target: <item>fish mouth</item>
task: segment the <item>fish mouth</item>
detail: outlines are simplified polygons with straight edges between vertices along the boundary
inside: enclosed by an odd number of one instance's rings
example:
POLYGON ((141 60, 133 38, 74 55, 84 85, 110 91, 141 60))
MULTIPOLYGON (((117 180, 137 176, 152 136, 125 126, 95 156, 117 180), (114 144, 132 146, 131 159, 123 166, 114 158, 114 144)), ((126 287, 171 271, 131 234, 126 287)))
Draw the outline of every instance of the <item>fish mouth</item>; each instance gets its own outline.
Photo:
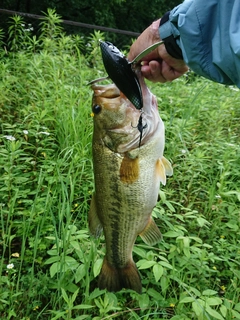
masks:
POLYGON ((115 84, 106 84, 106 85, 94 83, 91 86, 92 90, 94 91, 94 95, 97 97, 110 98, 108 99, 120 97, 121 93, 120 91, 115 84))

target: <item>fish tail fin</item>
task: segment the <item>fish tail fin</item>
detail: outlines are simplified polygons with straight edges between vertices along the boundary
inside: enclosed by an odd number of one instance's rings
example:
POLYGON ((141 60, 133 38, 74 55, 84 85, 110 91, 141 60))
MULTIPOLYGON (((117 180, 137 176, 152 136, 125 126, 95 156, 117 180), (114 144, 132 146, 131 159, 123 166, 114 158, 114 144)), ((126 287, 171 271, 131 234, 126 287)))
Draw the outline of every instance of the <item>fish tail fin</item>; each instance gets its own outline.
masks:
POLYGON ((103 264, 98 280, 98 287, 101 289, 106 289, 109 291, 113 292, 120 291, 122 288, 135 290, 136 292, 141 293, 142 288, 140 276, 136 266, 134 262, 130 261, 124 268, 117 268, 109 263, 105 256, 103 264))

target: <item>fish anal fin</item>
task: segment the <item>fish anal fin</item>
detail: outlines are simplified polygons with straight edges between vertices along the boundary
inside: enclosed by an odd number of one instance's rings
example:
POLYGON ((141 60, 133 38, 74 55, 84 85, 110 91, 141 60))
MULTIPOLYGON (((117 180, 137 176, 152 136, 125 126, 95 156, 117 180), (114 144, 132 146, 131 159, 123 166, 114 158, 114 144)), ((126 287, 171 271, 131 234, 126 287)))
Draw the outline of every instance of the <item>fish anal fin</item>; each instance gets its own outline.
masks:
POLYGON ((137 157, 133 159, 126 155, 125 155, 121 163, 120 170, 120 180, 125 183, 132 183, 136 181, 139 177, 139 161, 138 157, 137 157))
POLYGON ((119 291, 124 288, 127 289, 131 289, 141 294, 142 288, 141 281, 139 273, 135 264, 132 260, 123 268, 117 268, 109 263, 105 256, 103 263, 101 271, 98 280, 98 285, 99 289, 106 289, 111 292, 119 291))
POLYGON ((88 215, 88 222, 90 233, 96 237, 99 237, 101 232, 102 232, 102 226, 97 214, 96 197, 94 192, 92 198, 88 215))
POLYGON ((141 233, 139 234, 143 241, 147 244, 152 246, 153 245, 154 245, 162 240, 162 235, 159 229, 156 224, 152 218, 150 218, 148 223, 147 225, 141 233))

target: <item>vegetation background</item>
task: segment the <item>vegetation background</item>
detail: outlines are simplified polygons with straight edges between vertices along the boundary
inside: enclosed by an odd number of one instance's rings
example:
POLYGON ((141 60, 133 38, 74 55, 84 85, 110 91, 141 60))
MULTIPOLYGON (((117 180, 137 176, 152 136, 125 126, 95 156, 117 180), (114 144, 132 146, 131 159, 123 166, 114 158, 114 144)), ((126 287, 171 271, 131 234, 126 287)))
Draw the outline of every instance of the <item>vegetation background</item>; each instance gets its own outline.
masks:
POLYGON ((127 290, 115 293, 92 288, 92 283, 99 272, 104 254, 104 238, 94 239, 89 235, 87 224, 87 212, 94 187, 91 157, 92 122, 91 113, 91 91, 87 84, 91 80, 105 75, 97 42, 105 36, 99 32, 86 36, 65 34, 61 25, 61 18, 50 8, 44 18, 40 22, 38 34, 19 16, 9 18, 7 32, 0 30, 0 208, 1 212, 0 229, 0 319, 7 319, 78 319, 166 319, 179 320, 240 319, 240 261, 239 257, 240 237, 240 148, 239 144, 240 128, 239 89, 220 85, 201 78, 191 72, 172 83, 160 84, 147 83, 157 97, 161 116, 166 125, 166 157, 171 160, 174 168, 174 175, 160 191, 160 199, 153 213, 165 239, 155 247, 148 247, 138 238, 134 250, 134 258, 141 273, 143 286, 143 295, 127 290))
MULTIPOLYGON (((49 8, 55 9, 58 14, 61 15, 62 19, 75 21, 90 24, 137 32, 141 32, 155 19, 160 17, 166 12, 183 1, 180 0, 133 0, 129 1, 123 0, 110 0, 112 1, 100 0, 96 1, 92 0, 80 0, 82 1, 70 0, 66 1, 62 0, 44 0, 40 1, 28 0, 2 0, 1 3, 0 8, 41 15, 49 8)), ((126 36, 113 33, 110 33, 106 35, 109 41, 117 42, 118 46, 129 45, 129 36, 126 36)), ((79 34, 79 27, 64 25, 65 31, 69 34, 79 34)), ((5 29, 8 17, 0 13, 0 28, 5 29)), ((34 33, 38 34, 39 30, 37 21, 32 19, 27 19, 26 22, 31 23, 34 27, 34 33)), ((86 36, 93 31, 92 30, 84 28, 80 28, 81 34, 86 36)))

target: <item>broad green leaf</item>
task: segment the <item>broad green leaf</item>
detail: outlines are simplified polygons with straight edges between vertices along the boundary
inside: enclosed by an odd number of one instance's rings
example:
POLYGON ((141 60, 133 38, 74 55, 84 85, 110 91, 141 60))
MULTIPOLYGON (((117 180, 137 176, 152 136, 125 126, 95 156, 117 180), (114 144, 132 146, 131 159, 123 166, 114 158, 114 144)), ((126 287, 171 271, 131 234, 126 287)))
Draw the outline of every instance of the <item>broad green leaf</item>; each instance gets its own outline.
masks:
POLYGON ((162 275, 164 270, 162 266, 159 264, 155 264, 153 267, 153 272, 155 279, 156 282, 158 282, 162 275))
POLYGON ((194 297, 187 297, 183 298, 183 299, 178 302, 180 303, 187 303, 192 302, 196 300, 194 297))
POLYGON ((161 294, 159 292, 152 288, 150 288, 147 290, 147 294, 152 297, 157 301, 160 301, 162 298, 161 294))
POLYGON ((104 294, 105 292, 105 290, 101 290, 98 288, 97 288, 92 292, 91 293, 89 296, 89 299, 90 301, 104 294))
POLYGON ((99 274, 100 273, 103 261, 103 259, 97 259, 95 263, 94 262, 93 271, 94 277, 97 277, 99 274))
POLYGON ((64 259, 64 271, 68 270, 68 269, 72 270, 76 270, 79 265, 79 262, 75 261, 77 260, 69 256, 66 256, 64 259))
POLYGON ((47 253, 52 256, 58 256, 58 250, 56 249, 50 249, 52 250, 48 250, 47 253))
POLYGON ((220 307, 220 311, 224 318, 226 318, 227 313, 227 309, 225 305, 221 305, 220 307))
POLYGON ((74 276, 75 280, 76 284, 77 283, 85 277, 86 273, 86 268, 84 264, 81 264, 77 269, 74 276))
POLYGON ((150 261, 143 259, 137 262, 137 265, 140 271, 142 269, 147 269, 152 267, 152 266, 156 264, 156 261, 150 261))
POLYGON ((66 287, 66 291, 71 292, 69 293, 74 294, 75 291, 76 293, 76 289, 77 291, 79 287, 75 284, 73 282, 69 282, 71 283, 66 284, 65 289, 66 287))
POLYGON ((189 248, 184 247, 183 250, 184 255, 189 259, 190 259, 190 255, 191 256, 189 248))
POLYGON ((169 269, 173 269, 172 265, 171 265, 168 263, 164 261, 160 261, 159 264, 169 269))
POLYGON ((236 318, 236 319, 240 319, 240 313, 236 312, 238 311, 232 310, 231 309, 232 316, 236 318))
POLYGON ((159 259, 164 261, 167 262, 169 261, 164 257, 161 255, 158 256, 159 259))
POLYGON ((52 264, 50 268, 50 274, 51 278, 53 278, 57 272, 58 273, 60 270, 60 264, 61 266, 60 262, 56 262, 52 264))
POLYGON ((140 248, 139 247, 135 245, 133 249, 133 253, 134 252, 140 256, 142 258, 146 258, 146 251, 144 249, 140 248))
POLYGON ((141 296, 140 294, 138 298, 139 306, 141 309, 145 309, 145 308, 149 307, 149 296, 146 294, 142 294, 141 296))
POLYGON ((65 263, 70 264, 68 265, 75 264, 76 263, 76 259, 74 259, 74 258, 69 256, 65 256, 64 261, 65 263))
POLYGON ((199 303, 195 301, 192 303, 192 306, 193 310, 198 317, 203 313, 203 306, 199 303))
POLYGON ((199 217, 196 219, 199 226, 202 227, 205 225, 210 225, 210 223, 205 219, 201 217, 199 217))
POLYGON ((45 261, 45 264, 51 264, 55 262, 60 261, 60 257, 58 256, 54 256, 50 258, 45 261))
POLYGON ((237 303, 234 308, 234 310, 240 311, 240 303, 237 303))
POLYGON ((206 310, 210 315, 219 320, 225 320, 221 315, 220 313, 213 309, 209 306, 206 306, 206 310))
POLYGON ((196 295, 194 296, 200 297, 201 296, 201 292, 199 291, 195 288, 191 287, 191 291, 196 295))
POLYGON ((222 304, 222 300, 218 297, 209 297, 211 298, 206 298, 206 303, 211 306, 216 305, 220 305, 222 304))
POLYGON ((201 293, 203 294, 201 295, 208 296, 214 295, 218 293, 217 291, 209 289, 205 290, 201 293))
POLYGON ((75 241, 70 241, 71 246, 76 250, 81 250, 79 242, 75 241))
POLYGON ((197 237, 190 237, 190 239, 191 239, 201 244, 202 244, 203 241, 201 241, 203 240, 197 237))
POLYGON ((181 231, 175 232, 177 231, 169 231, 163 234, 164 237, 169 237, 176 238, 180 236, 183 236, 183 233, 181 231))
POLYGON ((190 242, 190 241, 189 237, 183 237, 183 241, 184 247, 189 248, 190 242))
POLYGON ((169 283, 169 278, 165 276, 162 276, 160 280, 160 283, 162 291, 164 292, 168 289, 169 283))

